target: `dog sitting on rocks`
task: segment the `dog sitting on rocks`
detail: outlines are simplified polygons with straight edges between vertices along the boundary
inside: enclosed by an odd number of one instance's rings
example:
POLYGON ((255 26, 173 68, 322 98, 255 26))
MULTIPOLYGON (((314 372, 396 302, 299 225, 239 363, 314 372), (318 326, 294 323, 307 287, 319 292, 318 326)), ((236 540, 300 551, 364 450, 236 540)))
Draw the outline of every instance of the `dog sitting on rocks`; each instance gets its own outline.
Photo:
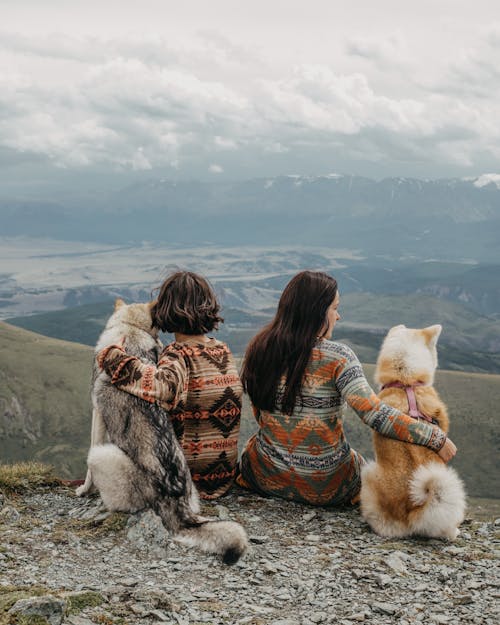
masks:
MULTIPOLYGON (((191 546, 196 546, 204 551, 220 554, 227 565, 237 561, 247 548, 247 538, 244 529, 237 523, 226 521, 212 521, 199 515, 199 499, 182 449, 176 437, 167 412, 156 404, 152 404, 114 387, 107 373, 101 370, 96 361, 94 365, 92 394, 93 414, 91 446, 88 456, 88 471, 86 481, 76 492, 81 496, 96 486, 106 507, 110 510, 133 512, 150 507, 158 514, 166 528, 173 533, 176 541, 191 546)), ((116 300, 115 309, 97 343, 96 354, 106 347, 118 343, 125 337, 126 352, 149 364, 156 364, 162 347, 157 330, 152 327, 151 304, 126 304, 121 300, 116 300)))
MULTIPOLYGON (((412 535, 421 535, 452 540, 456 538, 459 532, 458 527, 464 518, 465 496, 463 485, 455 471, 447 466, 437 454, 425 447, 387 438, 375 433, 373 437, 376 461, 369 463, 362 469, 361 514, 377 534, 389 537, 402 537, 412 535)), ((425 419, 438 425, 446 434, 450 426, 446 408, 432 385, 437 364, 436 344, 442 328, 436 325, 421 329, 411 329, 399 324, 390 330, 383 343, 376 366, 375 379, 382 389, 378 395, 384 402, 415 418, 425 419)))

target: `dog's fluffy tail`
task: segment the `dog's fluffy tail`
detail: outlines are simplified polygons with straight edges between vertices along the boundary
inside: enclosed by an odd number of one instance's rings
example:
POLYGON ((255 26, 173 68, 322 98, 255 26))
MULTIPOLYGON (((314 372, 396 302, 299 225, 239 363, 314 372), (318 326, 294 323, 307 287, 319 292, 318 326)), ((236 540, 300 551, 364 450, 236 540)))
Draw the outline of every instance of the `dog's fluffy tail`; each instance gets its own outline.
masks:
POLYGON ((410 519, 414 533, 422 533, 429 536, 453 539, 458 535, 457 526, 464 520, 465 506, 465 494, 463 484, 454 470, 436 462, 420 466, 414 473, 409 484, 410 499, 416 507, 410 514, 410 519))
POLYGON ((205 552, 217 554, 221 556, 224 563, 228 565, 235 564, 246 551, 248 545, 248 541, 246 533, 242 526, 235 522, 225 521, 212 521, 199 517, 200 524, 185 528, 179 531, 174 537, 176 541, 187 546, 195 546, 205 552))

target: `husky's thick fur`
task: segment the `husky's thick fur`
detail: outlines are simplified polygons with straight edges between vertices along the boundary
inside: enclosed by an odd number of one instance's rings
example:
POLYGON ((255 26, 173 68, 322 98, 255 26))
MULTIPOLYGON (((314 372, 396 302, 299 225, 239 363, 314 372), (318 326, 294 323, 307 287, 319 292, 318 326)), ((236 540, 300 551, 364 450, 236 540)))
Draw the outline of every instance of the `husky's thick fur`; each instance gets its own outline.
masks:
MULTIPOLYGON (((377 534, 389 537, 400 537, 412 535, 421 535, 452 540, 456 538, 459 532, 458 527, 463 520, 465 508, 465 495, 463 485, 455 471, 447 466, 436 453, 422 446, 394 440, 375 433, 373 437, 376 461, 368 463, 362 470, 361 511, 363 517, 377 534)), ((418 409, 425 415, 434 419, 442 430, 447 434, 449 425, 446 407, 432 386, 437 362, 436 344, 442 328, 437 325, 418 330, 399 325, 390 330, 383 344, 378 358, 375 375, 376 382, 382 386, 395 383, 409 386, 424 383, 414 388, 418 409)), ((408 414, 408 399, 404 388, 390 387, 379 392, 379 397, 386 403, 408 414)))
MULTIPOLYGON (((76 491, 79 496, 96 486, 108 510, 134 512, 150 506, 159 516, 166 528, 174 534, 175 540, 208 552, 220 554, 227 565, 237 561, 247 548, 247 538, 244 530, 238 523, 213 521, 199 515, 199 499, 182 449, 175 435, 167 412, 157 405, 148 403, 112 386, 109 376, 94 363, 92 398, 93 416, 91 446, 88 456, 88 471, 85 484, 76 491)), ((126 304, 117 299, 115 309, 97 343, 96 354, 105 347, 117 343, 125 336, 127 353, 138 357, 145 363, 156 364, 162 346, 151 323, 150 304, 126 304)))

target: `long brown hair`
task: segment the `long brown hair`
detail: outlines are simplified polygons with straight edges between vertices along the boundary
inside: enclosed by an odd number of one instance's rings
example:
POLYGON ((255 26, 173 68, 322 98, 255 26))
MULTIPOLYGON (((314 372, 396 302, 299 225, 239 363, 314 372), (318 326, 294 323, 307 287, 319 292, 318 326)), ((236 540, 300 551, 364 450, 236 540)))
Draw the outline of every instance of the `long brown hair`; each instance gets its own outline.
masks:
POLYGON ((304 373, 317 338, 327 331, 327 311, 337 295, 337 283, 334 278, 322 272, 304 271, 296 275, 287 285, 282 293, 274 319, 253 338, 246 351, 242 372, 242 380, 244 389, 249 395, 254 406, 260 409, 273 411, 278 407, 283 414, 292 414, 300 395, 304 373), (283 375, 287 376, 283 396, 277 397, 278 386, 283 375))
POLYGON ((171 332, 189 335, 201 335, 216 329, 223 318, 218 315, 220 307, 215 294, 206 279, 195 273, 187 271, 178 271, 169 276, 159 288, 159 294, 151 309, 152 323, 153 327, 159 328, 164 332, 171 332))

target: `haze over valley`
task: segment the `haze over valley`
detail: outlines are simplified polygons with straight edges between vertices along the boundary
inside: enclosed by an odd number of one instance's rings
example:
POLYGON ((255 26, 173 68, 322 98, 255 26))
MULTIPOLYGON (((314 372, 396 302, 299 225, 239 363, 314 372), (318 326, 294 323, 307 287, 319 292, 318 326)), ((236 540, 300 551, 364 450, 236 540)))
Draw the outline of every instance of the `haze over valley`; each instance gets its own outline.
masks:
POLYGON ((500 258, 500 190, 495 176, 484 176, 469 180, 421 180, 396 178, 378 181, 352 176, 335 175, 311 177, 290 176, 230 183, 182 182, 148 180, 103 196, 87 194, 85 207, 76 188, 71 199, 47 209, 47 205, 30 200, 2 200, 0 206, 5 227, 0 250, 0 318, 35 331, 93 345, 110 308, 104 304, 119 296, 129 301, 147 301, 169 271, 178 267, 206 274, 218 291, 227 321, 221 334, 240 355, 251 335, 271 317, 285 283, 298 271, 305 268, 330 272, 340 282, 342 323, 338 327, 338 337, 352 342, 369 363, 374 361, 382 336, 392 324, 419 326, 443 323, 441 366, 452 369, 491 372, 500 372, 500 258))

